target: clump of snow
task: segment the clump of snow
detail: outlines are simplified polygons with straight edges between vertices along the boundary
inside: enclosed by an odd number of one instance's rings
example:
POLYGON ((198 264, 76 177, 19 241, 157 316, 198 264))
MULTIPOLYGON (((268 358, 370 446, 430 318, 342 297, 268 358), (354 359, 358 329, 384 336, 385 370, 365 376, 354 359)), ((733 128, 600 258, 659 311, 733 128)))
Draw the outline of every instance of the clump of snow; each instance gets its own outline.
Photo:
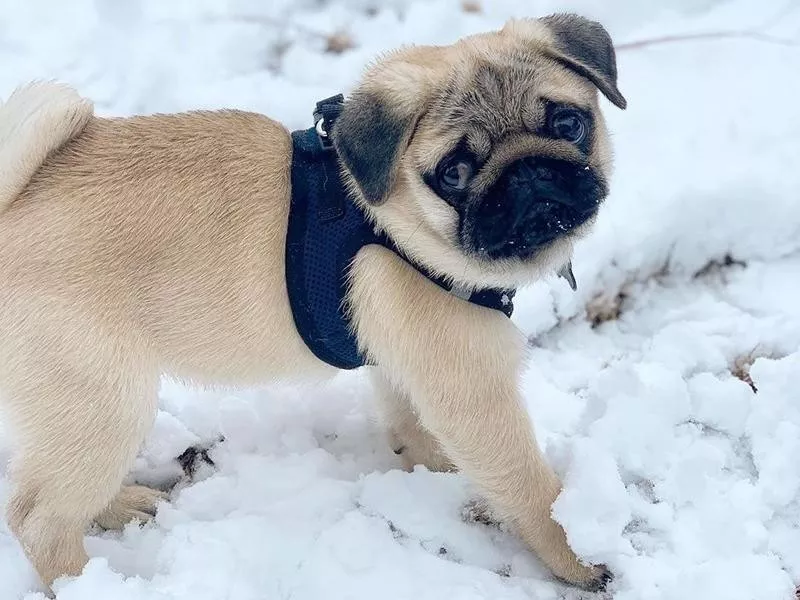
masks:
MULTIPOLYGON (((789 600, 800 579, 800 278, 800 121, 794 113, 800 90, 799 47, 749 39, 723 39, 643 47, 619 52, 620 87, 630 104, 624 113, 605 104, 617 156, 612 192, 593 235, 578 246, 574 262, 578 292, 554 276, 518 293, 514 320, 531 338, 531 360, 522 385, 537 437, 566 486, 553 511, 583 558, 607 564, 617 575, 608 595, 618 600, 789 600)), ((229 393, 195 391, 164 381, 159 417, 131 476, 142 482, 179 485, 153 524, 116 533, 91 531, 85 540, 92 559, 82 577, 58 584, 59 599, 110 598, 125 600, 435 598, 557 599, 583 596, 558 582, 508 531, 464 520, 462 508, 475 493, 459 474, 403 473, 375 421, 370 389, 361 373, 349 373, 320 388, 267 388, 229 393), (190 481, 174 458, 190 446, 205 448, 211 460, 190 481)), ((408 43, 445 43, 467 34, 500 26, 507 17, 571 10, 602 20, 618 43, 673 34, 769 26, 769 34, 800 41, 800 9, 778 0, 638 2, 484 0, 467 11, 458 0, 303 0, 170 3, 153 0, 33 0, 5 8, 0 29, 0 97, 32 78, 57 78, 73 83, 107 116, 229 106, 264 112, 293 128, 308 127, 315 100, 349 89, 375 54, 408 43), (330 51, 329 37, 344 34, 354 48, 330 51)), ((4 521, 0 520, 0 598, 43 599, 34 574, 4 521)), ((8 496, 8 480, 0 476, 0 499, 8 496)))

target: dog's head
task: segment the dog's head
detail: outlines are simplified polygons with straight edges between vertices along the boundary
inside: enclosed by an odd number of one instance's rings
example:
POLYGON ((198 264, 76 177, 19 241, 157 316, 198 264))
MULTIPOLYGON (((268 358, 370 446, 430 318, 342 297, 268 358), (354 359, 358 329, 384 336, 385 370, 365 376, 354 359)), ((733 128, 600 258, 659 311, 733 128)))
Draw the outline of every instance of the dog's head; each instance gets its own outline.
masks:
POLYGON ((615 54, 610 36, 601 25, 574 15, 555 15, 543 18, 510 21, 502 30, 465 38, 452 45, 411 47, 392 53, 372 66, 346 103, 332 134, 349 185, 373 218, 405 253, 436 273, 473 287, 521 285, 563 265, 571 256, 573 243, 588 231, 607 192, 611 166, 610 139, 598 103, 598 89, 615 105, 624 109, 626 102, 618 89, 615 54))

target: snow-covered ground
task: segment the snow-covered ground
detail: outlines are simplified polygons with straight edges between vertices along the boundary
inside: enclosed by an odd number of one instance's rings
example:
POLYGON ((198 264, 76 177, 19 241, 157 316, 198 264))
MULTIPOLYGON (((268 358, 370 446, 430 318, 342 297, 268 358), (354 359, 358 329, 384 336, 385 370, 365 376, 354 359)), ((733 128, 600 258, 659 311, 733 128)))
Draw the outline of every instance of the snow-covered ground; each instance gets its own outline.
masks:
MULTIPOLYGON (((747 38, 664 44, 619 52, 620 87, 630 103, 627 111, 606 108, 618 159, 611 195, 594 235, 579 247, 574 263, 580 289, 573 294, 563 280, 547 280, 519 293, 515 321, 531 335, 532 359, 524 379, 525 394, 541 444, 566 485, 553 509, 580 555, 609 565, 617 575, 610 592, 617 600, 791 600, 800 575, 800 48, 747 38)), ((136 467, 141 480, 164 481, 180 470, 173 458, 192 445, 226 437, 209 452, 217 467, 202 465, 195 479, 178 487, 153 524, 118 534, 91 532, 86 541, 92 560, 81 578, 62 583, 57 596, 63 600, 346 599, 574 599, 580 594, 555 582, 512 535, 462 518, 462 507, 472 496, 461 476, 401 471, 375 422, 369 387, 360 373, 348 373, 323 388, 275 388, 228 393, 190 391, 165 381, 159 418, 136 467)), ((71 82, 107 115, 233 106, 265 112, 294 128, 307 127, 315 100, 350 88, 374 54, 407 43, 437 43, 500 25, 508 17, 571 9, 603 21, 619 44, 663 35, 763 27, 772 35, 800 42, 800 6, 791 0, 626 0, 602 3, 587 0, 477 0, 480 12, 463 9, 461 0, 69 0, 3 0, 0 9, 0 97, 29 78, 52 77, 71 82), (346 32, 355 47, 341 53, 328 52, 325 34, 346 32)), ((34 574, 4 523, 0 521, 0 599, 41 598, 34 574)), ((8 481, 0 476, 0 498, 6 498, 8 481)))

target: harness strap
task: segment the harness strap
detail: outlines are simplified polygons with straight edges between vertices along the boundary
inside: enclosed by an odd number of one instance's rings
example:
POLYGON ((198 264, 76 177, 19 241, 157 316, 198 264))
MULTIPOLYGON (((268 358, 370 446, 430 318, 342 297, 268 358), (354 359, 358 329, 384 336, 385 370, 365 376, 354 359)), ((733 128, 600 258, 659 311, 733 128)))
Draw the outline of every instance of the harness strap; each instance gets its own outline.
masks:
MULTIPOLYGON (((287 289, 294 320, 299 333, 310 350, 321 360, 337 368, 352 369, 366 364, 345 312, 347 270, 358 251, 366 245, 377 244, 393 251, 442 289, 457 295, 446 282, 412 261, 383 232, 377 232, 362 209, 348 195, 343 184, 338 159, 330 138, 334 123, 341 111, 344 99, 341 94, 318 102, 314 114, 315 126, 306 130, 292 132, 293 152, 291 171, 292 189, 286 245, 286 274, 287 289)), ((513 311, 514 290, 483 289, 472 293, 466 301, 500 311, 510 317, 513 311)))

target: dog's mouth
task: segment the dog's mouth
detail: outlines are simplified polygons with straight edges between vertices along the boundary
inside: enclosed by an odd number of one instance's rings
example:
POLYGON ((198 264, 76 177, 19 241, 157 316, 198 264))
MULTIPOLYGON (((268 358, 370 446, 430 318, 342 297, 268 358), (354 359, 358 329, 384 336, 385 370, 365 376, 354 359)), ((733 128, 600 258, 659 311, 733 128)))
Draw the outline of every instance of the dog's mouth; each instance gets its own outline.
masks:
MULTIPOLYGON (((565 237, 594 216, 598 210, 579 211, 571 210, 556 202, 538 202, 522 219, 512 219, 502 215, 489 215, 484 218, 482 226, 474 229, 469 243, 469 251, 483 258, 491 260, 500 260, 510 258, 529 259, 558 239, 565 237)), ((479 213, 476 218, 483 218, 479 213)))
POLYGON ((514 258, 524 260, 529 259, 557 240, 571 234, 595 216, 605 195, 605 187, 590 168, 561 160, 545 158, 519 160, 511 166, 485 196, 472 204, 461 216, 461 242, 465 252, 484 259, 495 260, 514 258))

